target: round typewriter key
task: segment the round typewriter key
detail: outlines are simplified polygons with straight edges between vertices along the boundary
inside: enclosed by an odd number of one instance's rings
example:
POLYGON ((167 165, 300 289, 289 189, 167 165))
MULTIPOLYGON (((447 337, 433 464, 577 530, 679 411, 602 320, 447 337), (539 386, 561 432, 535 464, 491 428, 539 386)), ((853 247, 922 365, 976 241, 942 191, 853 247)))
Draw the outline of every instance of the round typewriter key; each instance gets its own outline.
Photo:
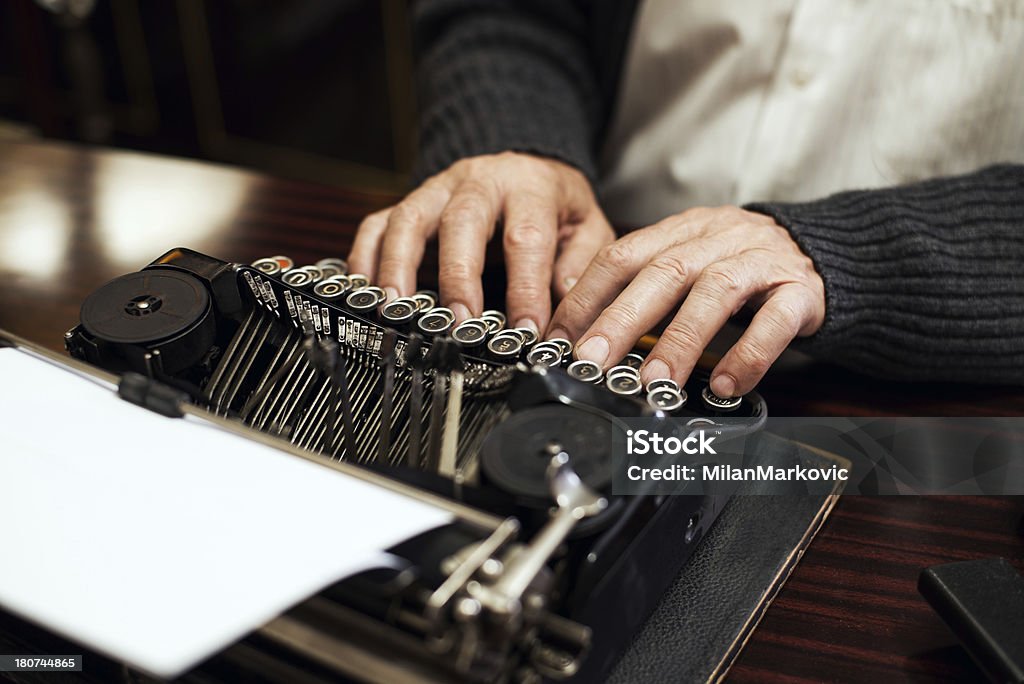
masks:
POLYGON ((670 412, 677 410, 685 404, 687 398, 685 391, 681 391, 667 387, 661 387, 647 393, 647 401, 650 406, 655 409, 670 412))
POLYGON ((646 388, 648 392, 652 392, 657 389, 662 388, 667 388, 675 390, 680 390, 679 385, 674 380, 667 378, 659 378, 652 380, 647 384, 646 388))
POLYGON ((358 289, 368 287, 370 283, 369 279, 366 275, 362 274, 349 274, 349 279, 354 289, 358 289))
POLYGON ((267 258, 262 258, 252 262, 251 266, 254 268, 267 275, 276 275, 280 273, 282 269, 278 261, 275 258, 269 257, 267 258))
POLYGON ((504 324, 500 318, 483 314, 480 319, 486 323, 490 332, 494 333, 503 329, 504 324))
POLYGON ((480 319, 468 319, 453 329, 452 337, 461 344, 466 347, 474 347, 483 343, 488 335, 489 328, 486 322, 480 319))
POLYGON ((323 273, 317 266, 311 265, 306 265, 295 270, 309 273, 311 279, 310 283, 316 283, 324 279, 323 273))
POLYGON ((527 342, 527 336, 522 329, 510 328, 512 329, 504 329, 498 332, 498 334, 502 334, 514 336, 523 343, 526 344, 527 342))
POLYGON ((639 371, 631 366, 621 365, 617 365, 608 370, 607 375, 608 378, 619 377, 617 376, 625 375, 639 380, 639 371))
POLYGON ((631 367, 638 370, 642 365, 645 359, 640 354, 634 353, 628 353, 622 360, 620 364, 631 367))
POLYGON ((538 333, 531 328, 527 328, 514 328, 514 330, 521 332, 524 338, 524 344, 528 345, 532 345, 537 341, 538 337, 538 333))
POLYGON ((702 391, 701 395, 704 402, 707 407, 715 411, 722 412, 729 412, 737 409, 740 405, 742 401, 742 397, 723 398, 718 396, 711 391, 710 386, 706 386, 702 391))
POLYGON ((562 338, 553 338, 545 342, 557 345, 561 351, 561 356, 566 358, 570 357, 573 351, 573 345, 569 340, 562 338))
POLYGON ((454 322, 454 315, 450 310, 438 307, 431 310, 422 315, 417 322, 417 327, 421 332, 431 335, 438 335, 446 333, 452 326, 454 322))
POLYGON ((561 348, 557 345, 548 345, 544 343, 540 343, 533 346, 526 356, 527 362, 532 365, 538 365, 550 367, 554 367, 560 364, 562 359, 561 348))
POLYGON ((316 284, 313 290, 315 294, 325 299, 332 299, 342 296, 349 288, 348 280, 342 281, 339 277, 335 276, 324 280, 316 284))
POLYGON ((436 306, 437 302, 436 296, 431 292, 427 291, 418 291, 411 296, 412 299, 417 302, 419 309, 423 311, 434 308, 436 306))
POLYGON ((400 297, 382 306, 381 311, 381 318, 391 325, 400 326, 409 323, 415 316, 418 311, 418 307, 416 302, 410 298, 400 297))
POLYGON ((295 269, 287 272, 283 275, 282 279, 284 283, 290 286, 298 288, 304 287, 313 282, 312 275, 308 272, 301 269, 295 269))
POLYGON ((290 257, 282 255, 277 255, 270 258, 277 262, 280 268, 280 272, 286 272, 294 268, 294 261, 290 257))
MULTIPOLYGON (((498 329, 504 328, 507 322, 505 314, 496 310, 484 310, 480 317, 485 320, 492 319, 498 322, 498 329)), ((492 330, 493 333, 496 330, 492 330)))
POLYGON ((362 288, 349 293, 345 301, 347 306, 352 310, 359 313, 367 313, 372 311, 377 308, 381 301, 377 293, 370 288, 362 288))
POLYGON ((636 396, 642 391, 642 385, 638 377, 628 374, 620 374, 615 376, 608 375, 606 382, 606 387, 614 393, 627 396, 636 396))
POLYGON ((325 258, 316 262, 316 266, 320 268, 324 273, 326 277, 337 275, 344 275, 348 273, 348 265, 345 260, 338 258, 325 258))
POLYGON ((569 365, 567 371, 570 376, 582 381, 592 383, 598 383, 603 379, 603 375, 601 367, 593 361, 585 360, 577 360, 569 365))
POLYGON ((509 361, 518 357, 523 348, 523 342, 509 331, 505 331, 492 337, 487 344, 487 348, 493 357, 499 360, 505 361, 509 361))

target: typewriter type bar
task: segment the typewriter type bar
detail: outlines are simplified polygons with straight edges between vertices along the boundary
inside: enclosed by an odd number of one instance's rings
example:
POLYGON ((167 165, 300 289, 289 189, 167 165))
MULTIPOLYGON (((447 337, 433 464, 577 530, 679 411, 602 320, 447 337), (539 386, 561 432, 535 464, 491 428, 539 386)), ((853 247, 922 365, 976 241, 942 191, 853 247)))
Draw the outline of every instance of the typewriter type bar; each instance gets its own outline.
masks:
POLYGON ((186 393, 192 402, 185 409, 344 471, 370 477, 457 512, 458 523, 391 549, 407 566, 373 571, 345 580, 282 617, 203 668, 202 678, 247 668, 239 653, 257 653, 284 673, 310 670, 374 681, 536 681, 552 679, 589 681, 606 673, 724 504, 723 496, 611 496, 611 428, 616 416, 639 416, 655 421, 673 416, 710 422, 723 415, 744 417, 744 431, 758 430, 767 412, 756 393, 728 401, 710 395, 706 376, 696 372, 684 388, 663 381, 644 388, 636 370, 643 358, 632 354, 608 371, 574 360, 568 340, 539 340, 532 331, 508 328, 503 314, 491 310, 460 325, 431 291, 389 301, 382 290, 335 258, 303 266, 282 255, 259 260, 248 266, 226 262, 182 248, 170 251, 139 272, 120 277, 97 290, 83 303, 81 321, 65 338, 71 355, 114 373, 135 372, 186 393), (642 574, 645 588, 623 604, 627 584, 642 574), (681 544, 678 529, 695 529, 681 544), (666 539, 673 540, 674 553, 664 553, 666 539))

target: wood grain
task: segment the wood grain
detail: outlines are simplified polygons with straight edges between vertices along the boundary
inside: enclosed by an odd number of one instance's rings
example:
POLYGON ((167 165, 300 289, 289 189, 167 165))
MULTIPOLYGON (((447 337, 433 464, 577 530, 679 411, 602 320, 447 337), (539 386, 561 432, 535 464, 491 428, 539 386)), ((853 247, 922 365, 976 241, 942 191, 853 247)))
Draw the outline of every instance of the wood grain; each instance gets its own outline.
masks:
MULTIPOLYGON (((82 298, 106 280, 139 268, 171 247, 187 246, 227 260, 246 262, 284 252, 300 263, 347 253, 355 229, 364 214, 392 203, 394 198, 313 184, 279 180, 224 167, 156 157, 53 144, 0 143, 0 326, 49 348, 62 349, 62 333, 76 323, 82 298)), ((1024 571, 1024 541, 1021 534, 1023 497, 844 497, 774 603, 729 675, 734 681, 943 681, 979 678, 979 672, 955 644, 955 640, 915 591, 916 577, 923 567, 940 562, 1003 555, 1024 571)), ((761 388, 774 415, 1023 415, 1024 397, 1019 389, 932 384, 898 384, 868 378, 824 364, 792 360, 773 370, 761 388)), ((436 263, 429 258, 423 271, 428 280, 436 263)))

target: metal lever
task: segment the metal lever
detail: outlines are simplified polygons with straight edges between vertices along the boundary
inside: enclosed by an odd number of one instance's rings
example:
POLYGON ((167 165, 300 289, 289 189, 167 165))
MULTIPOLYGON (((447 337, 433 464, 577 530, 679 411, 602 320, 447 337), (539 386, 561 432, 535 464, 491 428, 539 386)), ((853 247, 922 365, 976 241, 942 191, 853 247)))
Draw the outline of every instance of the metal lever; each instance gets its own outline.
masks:
POLYGON ((558 506, 548 522, 536 536, 529 545, 512 558, 497 581, 490 585, 476 585, 476 597, 483 605, 496 612, 505 614, 518 613, 525 591, 579 521, 597 514, 607 507, 607 500, 584 484, 569 463, 569 455, 560 450, 552 458, 547 469, 550 491, 558 506))

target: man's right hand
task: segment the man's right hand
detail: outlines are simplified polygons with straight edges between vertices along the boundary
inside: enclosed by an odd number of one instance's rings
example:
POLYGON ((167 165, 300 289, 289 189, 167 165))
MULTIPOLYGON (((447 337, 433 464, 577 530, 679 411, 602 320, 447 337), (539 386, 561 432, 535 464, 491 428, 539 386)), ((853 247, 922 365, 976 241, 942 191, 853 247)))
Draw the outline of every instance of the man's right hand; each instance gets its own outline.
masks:
POLYGON ((560 298, 569 290, 598 251, 615 237, 584 175, 571 166, 555 160, 527 154, 509 152, 463 159, 425 182, 396 205, 367 216, 360 226, 348 260, 352 271, 366 274, 392 297, 411 294, 416 288, 416 275, 427 241, 437 233, 439 245, 439 281, 441 302, 453 310, 460 321, 480 314, 483 308, 482 278, 486 248, 499 220, 503 223, 503 242, 508 280, 506 311, 510 325, 544 331, 551 315, 551 289, 560 298))

